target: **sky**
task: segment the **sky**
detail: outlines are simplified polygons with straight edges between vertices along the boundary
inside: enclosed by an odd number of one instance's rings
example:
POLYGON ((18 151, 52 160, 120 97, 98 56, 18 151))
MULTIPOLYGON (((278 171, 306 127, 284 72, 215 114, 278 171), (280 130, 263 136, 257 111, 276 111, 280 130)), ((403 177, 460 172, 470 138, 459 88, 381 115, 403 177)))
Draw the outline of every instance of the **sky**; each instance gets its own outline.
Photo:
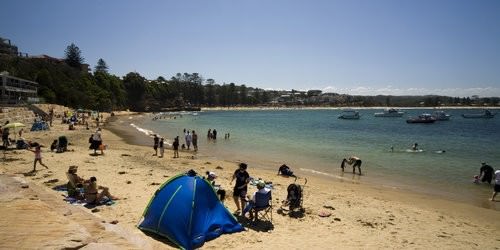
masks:
POLYGON ((167 79, 178 73, 199 73, 206 79, 213 78, 218 84, 231 83, 266 89, 287 90, 303 90, 318 89, 327 92, 358 95, 421 95, 432 94, 462 97, 476 95, 483 97, 500 96, 500 1, 494 0, 341 0, 194 0, 162 1, 96 0, 77 1, 57 0, 2 0, 0 4, 0 37, 9 39, 23 52, 32 55, 43 54, 63 58, 65 49, 71 42, 79 46, 86 63, 94 67, 100 57, 106 61, 112 74, 123 76, 130 72, 137 72, 151 80, 163 75, 167 79))

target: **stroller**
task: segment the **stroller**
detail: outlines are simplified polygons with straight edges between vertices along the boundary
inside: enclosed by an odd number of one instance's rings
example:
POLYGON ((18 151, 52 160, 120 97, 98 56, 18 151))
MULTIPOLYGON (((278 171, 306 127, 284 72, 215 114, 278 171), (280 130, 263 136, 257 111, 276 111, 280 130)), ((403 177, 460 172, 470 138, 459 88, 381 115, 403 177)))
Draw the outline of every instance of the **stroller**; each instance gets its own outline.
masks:
POLYGON ((303 188, 307 183, 307 177, 303 186, 300 185, 295 183, 290 184, 287 189, 287 196, 286 200, 282 203, 281 209, 285 211, 288 211, 289 214, 299 212, 304 214, 305 210, 302 205, 303 205, 303 188), (287 207, 288 205, 288 209, 287 209, 283 207, 287 207))
POLYGON ((67 149, 68 141, 66 136, 61 136, 58 138, 58 142, 56 150, 57 153, 61 153, 67 151, 67 149))

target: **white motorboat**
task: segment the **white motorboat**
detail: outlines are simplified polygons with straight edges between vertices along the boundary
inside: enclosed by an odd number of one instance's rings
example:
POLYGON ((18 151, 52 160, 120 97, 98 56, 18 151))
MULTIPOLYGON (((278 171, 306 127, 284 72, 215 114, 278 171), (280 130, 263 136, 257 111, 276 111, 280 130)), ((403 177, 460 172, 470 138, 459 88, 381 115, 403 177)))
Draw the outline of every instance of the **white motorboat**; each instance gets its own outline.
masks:
POLYGON ((359 112, 355 110, 343 110, 341 114, 337 117, 340 119, 359 119, 360 117, 359 112))
POLYGON ((424 113, 416 117, 412 117, 408 118, 406 122, 409 123, 433 123, 437 120, 430 114, 424 113))
POLYGON ((405 113, 394 108, 390 108, 383 111, 384 112, 380 112, 374 113, 375 118, 376 117, 402 117, 405 113))
POLYGON ((445 121, 450 120, 451 115, 448 114, 444 111, 440 111, 442 110, 433 112, 432 116, 438 121, 445 121))

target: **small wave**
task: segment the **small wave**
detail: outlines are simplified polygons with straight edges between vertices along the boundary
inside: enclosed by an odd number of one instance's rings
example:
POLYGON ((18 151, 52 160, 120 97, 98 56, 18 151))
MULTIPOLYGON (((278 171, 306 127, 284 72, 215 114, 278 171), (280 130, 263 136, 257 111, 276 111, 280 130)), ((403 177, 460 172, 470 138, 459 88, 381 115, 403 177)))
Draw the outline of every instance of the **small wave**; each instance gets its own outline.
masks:
POLYGON ((308 172, 310 173, 322 175, 332 177, 339 179, 343 179, 343 177, 336 175, 331 174, 319 171, 311 169, 304 168, 300 168, 301 171, 308 172))
POLYGON ((153 121, 157 120, 168 119, 174 119, 181 118, 184 116, 198 116, 199 113, 197 112, 185 111, 177 111, 173 112, 163 112, 152 114, 152 119, 153 121))
MULTIPOLYGON (((131 122, 130 126, 134 127, 136 130, 150 137, 155 136, 153 135, 158 134, 159 137, 163 137, 159 134, 154 132, 154 131, 142 128, 132 123, 131 122)), ((164 143, 168 146, 172 146, 172 145, 169 140, 166 140, 165 138, 164 143)))

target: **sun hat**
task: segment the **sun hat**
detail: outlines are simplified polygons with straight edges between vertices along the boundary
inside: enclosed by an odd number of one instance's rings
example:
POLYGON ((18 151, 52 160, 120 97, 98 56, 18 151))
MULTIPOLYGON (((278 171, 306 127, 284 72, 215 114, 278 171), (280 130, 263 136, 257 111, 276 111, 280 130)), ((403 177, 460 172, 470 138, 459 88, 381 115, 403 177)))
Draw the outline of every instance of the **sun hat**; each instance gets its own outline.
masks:
POLYGON ((264 181, 260 180, 259 180, 256 185, 258 189, 260 189, 265 188, 266 185, 264 181))
POLYGON ((208 177, 215 179, 217 176, 215 172, 208 172, 208 177))

